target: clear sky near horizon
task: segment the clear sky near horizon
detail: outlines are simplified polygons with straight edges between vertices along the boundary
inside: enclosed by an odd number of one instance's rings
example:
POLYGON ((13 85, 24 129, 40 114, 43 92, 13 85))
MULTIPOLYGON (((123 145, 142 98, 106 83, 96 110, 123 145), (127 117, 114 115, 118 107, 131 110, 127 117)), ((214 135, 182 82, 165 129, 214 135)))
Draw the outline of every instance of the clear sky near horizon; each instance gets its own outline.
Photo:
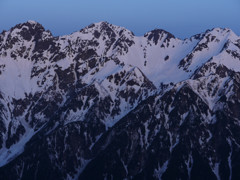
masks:
POLYGON ((30 20, 34 20, 42 24, 45 28, 50 30, 55 36, 68 34, 79 30, 92 23, 102 21, 107 21, 113 24, 125 27, 140 36, 147 32, 156 28, 164 29, 170 32, 180 38, 185 38, 215 27, 224 27, 232 29, 237 35, 240 35, 240 0, 83 0, 0 0, 0 31, 7 30, 17 24, 30 20))

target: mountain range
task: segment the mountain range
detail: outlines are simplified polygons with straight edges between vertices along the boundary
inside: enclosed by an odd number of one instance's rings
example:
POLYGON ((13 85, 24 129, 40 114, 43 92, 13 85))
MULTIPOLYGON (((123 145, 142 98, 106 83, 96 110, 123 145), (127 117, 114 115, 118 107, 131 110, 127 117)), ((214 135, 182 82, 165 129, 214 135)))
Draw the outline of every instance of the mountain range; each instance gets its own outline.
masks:
POLYGON ((103 179, 220 179, 240 179, 240 37, 231 30, 224 28, 215 28, 183 40, 162 29, 156 29, 149 32, 140 37, 125 28, 117 26, 104 22, 95 23, 69 35, 55 37, 40 24, 34 21, 27 21, 1 33, 0 38, 0 179, 54 179, 63 180, 78 179, 82 180, 103 179))

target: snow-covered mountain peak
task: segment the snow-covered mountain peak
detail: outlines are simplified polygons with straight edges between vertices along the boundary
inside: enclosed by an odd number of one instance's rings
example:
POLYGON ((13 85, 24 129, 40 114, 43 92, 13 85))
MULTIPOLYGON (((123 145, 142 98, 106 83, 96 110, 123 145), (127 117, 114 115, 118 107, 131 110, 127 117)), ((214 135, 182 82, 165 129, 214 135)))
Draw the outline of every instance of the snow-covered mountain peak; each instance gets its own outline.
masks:
POLYGON ((15 26, 8 31, 4 31, 1 35, 0 41, 2 38, 2 48, 6 51, 9 49, 9 51, 15 51, 16 54, 16 50, 20 51, 31 50, 29 49, 30 47, 28 46, 32 45, 37 42, 47 40, 45 39, 54 38, 49 30, 46 31, 44 27, 41 24, 34 21, 27 22, 23 23, 22 23, 15 26))
POLYGON ((33 20, 28 20, 27 22, 34 25, 36 24, 40 24, 39 23, 33 20))
POLYGON ((181 69, 182 67, 184 71, 189 72, 195 72, 195 70, 202 66, 207 62, 213 60, 211 59, 216 59, 214 57, 224 53, 231 46, 232 49, 234 47, 239 50, 238 44, 238 40, 239 38, 234 32, 229 29, 225 28, 215 28, 211 30, 208 30, 204 33, 198 35, 197 38, 199 41, 190 54, 187 55, 184 59, 180 61, 179 66, 181 69))
POLYGON ((109 23, 105 21, 101 21, 103 22, 94 23, 86 27, 79 31, 84 34, 95 34, 93 35, 97 38, 99 38, 100 34, 102 36, 106 36, 110 38, 115 38, 119 37, 124 34, 127 36, 128 35, 134 36, 134 34, 130 31, 123 27, 117 26, 109 23))
POLYGON ((12 28, 11 29, 10 31, 12 32, 15 31, 23 31, 27 30, 31 32, 31 34, 35 33, 33 31, 41 32, 45 31, 45 28, 39 23, 35 21, 29 21, 22 23, 18 24, 12 28))
POLYGON ((155 44, 156 45, 157 45, 159 41, 168 41, 172 38, 175 38, 174 35, 173 35, 170 33, 162 29, 155 29, 151 31, 145 34, 144 33, 144 37, 146 37, 149 41, 153 41, 155 44))
POLYGON ((214 28, 210 30, 207 30, 204 35, 205 38, 209 38, 209 37, 211 38, 210 41, 216 40, 217 41, 222 39, 223 38, 227 38, 228 40, 235 41, 240 38, 230 29, 228 28, 214 28))

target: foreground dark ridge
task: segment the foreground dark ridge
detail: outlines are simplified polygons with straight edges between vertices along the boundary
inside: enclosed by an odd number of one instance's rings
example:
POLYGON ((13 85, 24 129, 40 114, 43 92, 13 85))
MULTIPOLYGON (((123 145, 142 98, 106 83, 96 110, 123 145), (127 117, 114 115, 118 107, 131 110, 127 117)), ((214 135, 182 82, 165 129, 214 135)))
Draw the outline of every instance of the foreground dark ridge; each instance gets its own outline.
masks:
POLYGON ((240 179, 240 169, 240 120, 240 38, 229 29, 216 28, 183 40, 178 39, 166 31, 157 29, 147 33, 142 37, 137 37, 127 29, 104 22, 96 23, 70 35, 58 37, 53 37, 50 31, 46 31, 38 22, 28 21, 0 34, 0 167, 0 179, 240 179))

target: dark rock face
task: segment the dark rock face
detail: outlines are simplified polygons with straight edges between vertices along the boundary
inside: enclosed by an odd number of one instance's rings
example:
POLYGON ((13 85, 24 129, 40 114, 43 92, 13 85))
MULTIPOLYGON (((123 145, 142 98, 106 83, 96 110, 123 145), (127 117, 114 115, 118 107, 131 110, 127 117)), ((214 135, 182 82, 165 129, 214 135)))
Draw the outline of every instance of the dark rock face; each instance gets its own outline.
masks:
POLYGON ((79 31, 68 36, 54 37, 38 23, 30 21, 18 25, 0 35, 0 93, 0 179, 64 179, 197 179, 240 179, 240 74, 237 68, 228 64, 228 61, 238 64, 240 51, 239 40, 227 29, 214 29, 182 41, 165 31, 157 29, 145 34, 139 41, 132 32, 120 27, 104 22, 93 24, 79 31), (152 81, 156 78, 149 76, 155 65, 149 68, 151 53, 158 52, 156 58, 163 64, 172 63, 174 51, 180 52, 179 45, 184 46, 183 50, 192 49, 185 56, 174 61, 182 73, 189 73, 183 79, 173 82, 156 84, 152 81), (133 56, 144 60, 142 66, 130 64, 133 56), (199 57, 203 57, 199 63, 199 57))
POLYGON ((155 45, 159 44, 157 43, 163 39, 164 39, 164 42, 170 41, 171 37, 172 38, 174 39, 175 37, 170 33, 164 30, 160 29, 156 29, 144 35, 144 37, 147 37, 149 41, 153 41, 155 44, 155 45))

